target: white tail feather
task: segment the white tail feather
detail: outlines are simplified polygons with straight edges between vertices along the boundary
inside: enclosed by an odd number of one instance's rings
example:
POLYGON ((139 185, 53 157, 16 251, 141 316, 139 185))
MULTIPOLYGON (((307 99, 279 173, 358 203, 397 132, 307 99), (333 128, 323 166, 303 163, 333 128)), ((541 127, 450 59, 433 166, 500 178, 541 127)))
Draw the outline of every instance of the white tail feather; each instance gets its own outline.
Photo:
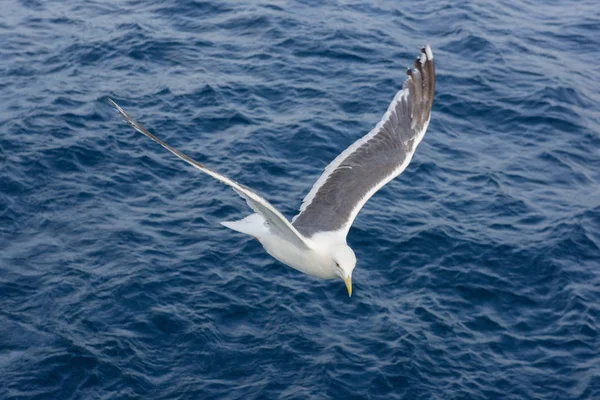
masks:
POLYGON ((268 233, 268 229, 263 218, 258 214, 255 213, 248 216, 243 219, 235 221, 225 221, 221 222, 222 225, 228 228, 238 232, 242 233, 258 238, 268 233))

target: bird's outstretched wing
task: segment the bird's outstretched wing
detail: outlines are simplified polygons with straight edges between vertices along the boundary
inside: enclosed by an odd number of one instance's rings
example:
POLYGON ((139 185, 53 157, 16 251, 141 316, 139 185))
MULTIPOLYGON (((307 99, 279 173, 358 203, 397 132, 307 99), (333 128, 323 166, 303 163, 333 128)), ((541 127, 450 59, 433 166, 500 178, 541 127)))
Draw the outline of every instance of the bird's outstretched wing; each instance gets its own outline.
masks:
POLYGON ((303 201, 300 212, 291 222, 299 232, 308 237, 320 232, 334 232, 345 237, 359 211, 374 193, 391 180, 401 174, 408 165, 429 124, 435 86, 435 69, 431 48, 427 46, 421 50, 420 57, 414 62, 414 69, 409 69, 402 89, 396 95, 382 119, 371 132, 354 143, 329 164, 303 201))
POLYGON ((119 105, 109 98, 108 100, 116 109, 128 124, 136 130, 156 142, 181 159, 203 172, 209 175, 234 189, 239 195, 245 199, 249 206, 265 220, 271 232, 285 239, 300 248, 308 248, 308 242, 276 208, 261 196, 251 189, 210 169, 174 148, 155 136, 123 110, 119 105))

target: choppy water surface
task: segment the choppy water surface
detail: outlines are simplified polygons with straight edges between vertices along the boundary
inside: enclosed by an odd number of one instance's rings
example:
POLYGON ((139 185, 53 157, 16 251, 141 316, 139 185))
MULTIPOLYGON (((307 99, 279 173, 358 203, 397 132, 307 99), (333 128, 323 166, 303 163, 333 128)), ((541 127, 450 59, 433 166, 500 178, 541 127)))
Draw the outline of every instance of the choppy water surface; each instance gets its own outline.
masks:
POLYGON ((600 398, 600 10, 596 1, 528 2, 433 1, 295 2, 180 1, 70 2, 28 1, 4 2, 0 19, 0 297, 0 399, 221 399, 225 398, 318 399, 587 399, 600 398), (149 128, 186 153, 261 192, 290 218, 326 164, 376 124, 404 79, 404 72, 425 42, 431 44, 436 58, 438 82, 431 126, 409 169, 370 200, 355 222, 348 239, 358 258, 352 299, 341 282, 320 281, 293 271, 268 257, 257 242, 220 226, 219 221, 244 217, 250 210, 231 190, 201 175, 125 125, 104 100, 109 94, 149 128))

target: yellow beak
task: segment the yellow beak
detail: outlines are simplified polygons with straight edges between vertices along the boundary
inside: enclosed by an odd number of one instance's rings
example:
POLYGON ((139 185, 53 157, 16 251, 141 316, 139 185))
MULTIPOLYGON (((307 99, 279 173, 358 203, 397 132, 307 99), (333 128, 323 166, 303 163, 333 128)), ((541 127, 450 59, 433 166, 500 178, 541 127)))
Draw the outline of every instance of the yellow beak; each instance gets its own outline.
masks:
POLYGON ((348 277, 344 279, 344 281, 346 285, 348 292, 349 296, 353 295, 352 294, 352 280, 351 276, 348 276, 348 277))

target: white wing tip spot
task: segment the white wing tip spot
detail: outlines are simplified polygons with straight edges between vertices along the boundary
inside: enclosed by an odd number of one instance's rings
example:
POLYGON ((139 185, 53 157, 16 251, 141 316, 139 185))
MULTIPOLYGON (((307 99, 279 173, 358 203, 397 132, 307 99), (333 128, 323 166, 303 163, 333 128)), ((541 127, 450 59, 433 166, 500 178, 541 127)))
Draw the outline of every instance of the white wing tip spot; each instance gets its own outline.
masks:
POLYGON ((428 60, 433 60, 433 54, 430 46, 428 45, 425 46, 425 52, 428 60))

